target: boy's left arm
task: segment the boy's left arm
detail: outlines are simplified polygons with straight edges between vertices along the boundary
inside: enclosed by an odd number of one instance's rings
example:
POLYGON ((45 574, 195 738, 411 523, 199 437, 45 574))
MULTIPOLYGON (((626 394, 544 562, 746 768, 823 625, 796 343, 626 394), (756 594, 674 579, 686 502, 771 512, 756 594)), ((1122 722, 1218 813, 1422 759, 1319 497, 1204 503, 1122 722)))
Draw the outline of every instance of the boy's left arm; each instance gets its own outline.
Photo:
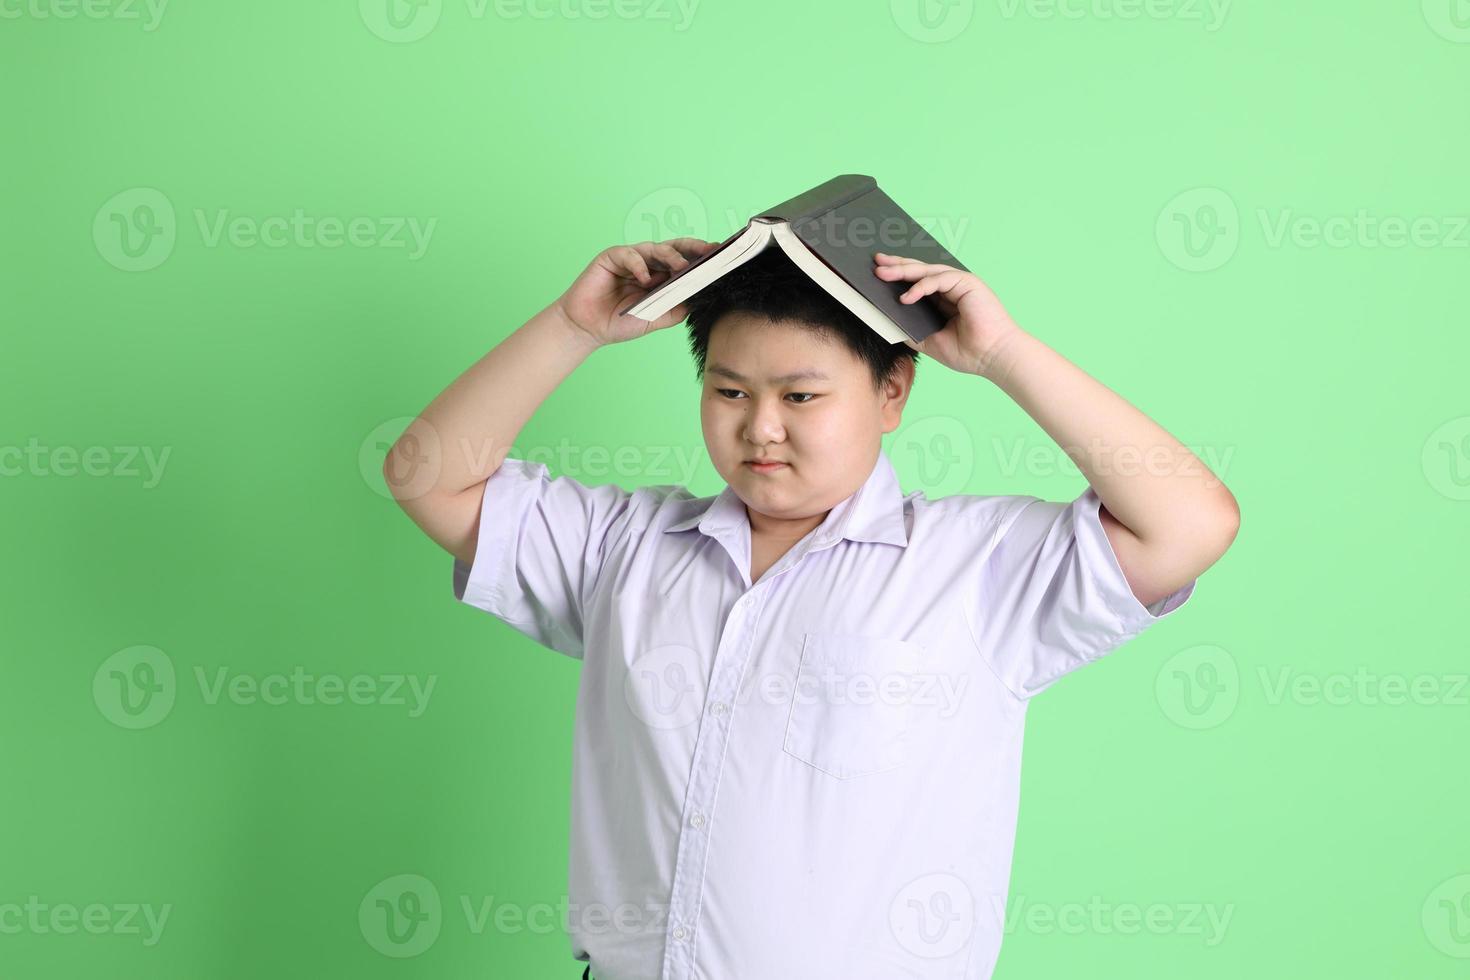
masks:
POLYGON ((929 294, 950 319, 943 329, 918 344, 905 340, 910 347, 958 371, 987 378, 1010 396, 1073 459, 1103 504, 1098 515, 1131 589, 1145 607, 1189 583, 1220 558, 1236 537, 1241 516, 1234 496, 1200 459, 1144 413, 1013 322, 993 292, 972 273, 877 252, 874 274, 886 281, 912 283, 900 299, 907 304, 929 294))

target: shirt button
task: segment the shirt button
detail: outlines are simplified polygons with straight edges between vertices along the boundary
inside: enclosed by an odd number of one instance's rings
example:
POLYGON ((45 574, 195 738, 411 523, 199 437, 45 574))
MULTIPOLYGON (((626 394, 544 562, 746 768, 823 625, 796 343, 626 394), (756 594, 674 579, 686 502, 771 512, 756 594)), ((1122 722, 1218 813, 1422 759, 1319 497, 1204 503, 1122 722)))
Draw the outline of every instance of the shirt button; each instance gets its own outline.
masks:
POLYGON ((711 712, 717 716, 723 716, 727 709, 727 707, 724 702, 716 702, 712 705, 711 712))
POLYGON ((691 825, 696 828, 701 828, 705 822, 705 818, 702 813, 697 812, 691 817, 690 821, 691 825))
POLYGON ((687 930, 682 926, 676 926, 672 933, 674 939, 682 941, 687 937, 687 930))

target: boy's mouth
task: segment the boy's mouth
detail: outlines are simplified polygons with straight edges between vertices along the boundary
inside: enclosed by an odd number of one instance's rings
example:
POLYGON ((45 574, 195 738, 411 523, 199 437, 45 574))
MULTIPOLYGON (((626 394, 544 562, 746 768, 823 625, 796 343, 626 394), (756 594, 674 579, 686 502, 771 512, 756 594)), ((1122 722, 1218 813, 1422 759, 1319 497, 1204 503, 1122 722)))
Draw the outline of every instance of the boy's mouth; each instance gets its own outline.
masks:
POLYGON ((766 461, 746 460, 743 464, 756 473, 772 473, 777 472, 785 468, 787 464, 783 462, 773 461, 766 461))

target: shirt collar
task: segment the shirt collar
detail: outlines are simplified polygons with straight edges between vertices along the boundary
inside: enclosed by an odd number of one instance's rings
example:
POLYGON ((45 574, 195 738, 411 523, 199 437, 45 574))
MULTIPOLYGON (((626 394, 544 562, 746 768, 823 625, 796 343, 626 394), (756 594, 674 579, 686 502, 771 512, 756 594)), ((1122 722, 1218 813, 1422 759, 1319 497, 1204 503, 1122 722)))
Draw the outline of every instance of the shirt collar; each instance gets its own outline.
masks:
MULTIPOLYGON (((888 543, 906 547, 908 540, 904 517, 904 498, 895 470, 881 447, 874 466, 864 485, 833 508, 818 529, 815 543, 822 545, 843 538, 850 540, 888 543)), ((712 498, 703 498, 690 516, 663 529, 665 533, 687 530, 695 526, 708 537, 720 538, 732 531, 742 530, 749 535, 749 521, 745 505, 728 484, 721 493, 712 498)))

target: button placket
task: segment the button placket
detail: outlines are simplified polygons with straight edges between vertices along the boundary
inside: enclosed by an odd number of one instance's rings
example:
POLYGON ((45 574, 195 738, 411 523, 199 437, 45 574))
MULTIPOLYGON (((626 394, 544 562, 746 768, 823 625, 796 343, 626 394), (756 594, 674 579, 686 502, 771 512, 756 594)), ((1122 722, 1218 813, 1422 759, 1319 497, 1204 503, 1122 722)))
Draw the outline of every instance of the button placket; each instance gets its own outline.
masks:
MULTIPOLYGON (((707 830, 716 797, 730 725, 726 724, 702 724, 695 742, 689 787, 685 797, 686 828, 679 836, 669 918, 670 926, 665 950, 662 980, 694 980, 693 961, 694 932, 699 912, 710 837, 707 830)), ((708 696, 714 699, 707 714, 727 721, 747 659, 753 649, 759 597, 752 591, 736 602, 722 634, 708 696)))

